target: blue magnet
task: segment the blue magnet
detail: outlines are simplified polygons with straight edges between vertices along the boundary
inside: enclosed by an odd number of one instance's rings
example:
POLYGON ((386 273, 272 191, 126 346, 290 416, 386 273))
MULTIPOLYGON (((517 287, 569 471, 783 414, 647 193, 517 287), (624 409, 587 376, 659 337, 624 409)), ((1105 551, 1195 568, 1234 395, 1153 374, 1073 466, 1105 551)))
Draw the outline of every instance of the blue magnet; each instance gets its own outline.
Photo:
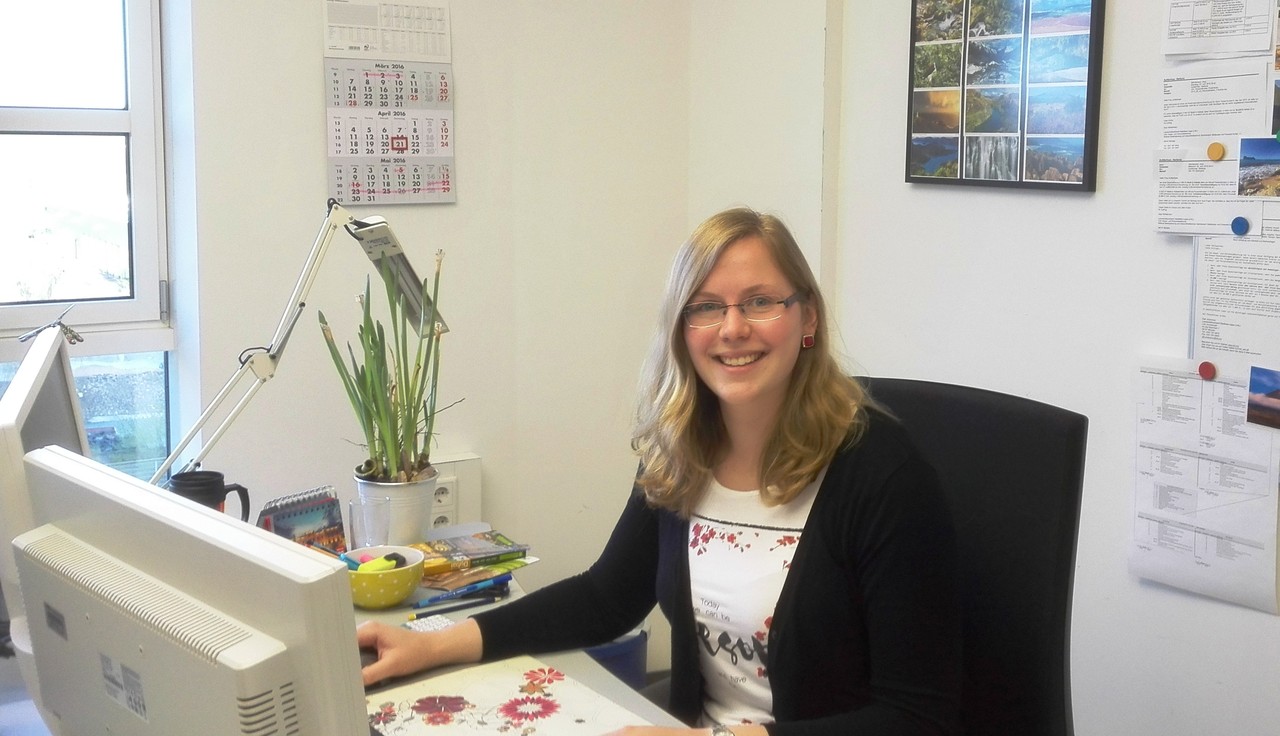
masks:
POLYGON ((1235 217, 1231 223, 1231 229, 1234 234, 1238 236, 1242 236, 1248 233, 1250 226, 1249 221, 1243 217, 1235 217))

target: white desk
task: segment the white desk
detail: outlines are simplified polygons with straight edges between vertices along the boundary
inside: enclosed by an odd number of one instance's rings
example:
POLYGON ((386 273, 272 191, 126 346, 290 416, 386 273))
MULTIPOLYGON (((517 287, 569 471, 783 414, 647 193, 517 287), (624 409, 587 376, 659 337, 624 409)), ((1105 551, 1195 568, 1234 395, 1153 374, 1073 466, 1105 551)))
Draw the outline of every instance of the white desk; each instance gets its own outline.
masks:
MULTIPOLYGON (((598 663, 581 649, 562 652, 533 655, 539 660, 561 671, 607 698, 653 724, 674 727, 685 727, 682 723, 645 698, 598 663)), ((427 591, 420 589, 406 604, 381 611, 368 611, 358 608, 354 610, 357 623, 367 620, 376 620, 392 625, 403 625, 413 611, 411 604, 420 597, 427 595, 427 591)), ((461 621, 474 614, 505 602, 472 608, 445 615, 456 621, 461 621)), ((513 579, 511 586, 512 599, 520 597, 523 592, 513 579)), ((400 679, 386 684, 386 688, 402 686, 415 680, 400 679)), ((375 693, 381 688, 370 688, 369 693, 375 693)), ((429 612, 429 608, 421 611, 429 612)))

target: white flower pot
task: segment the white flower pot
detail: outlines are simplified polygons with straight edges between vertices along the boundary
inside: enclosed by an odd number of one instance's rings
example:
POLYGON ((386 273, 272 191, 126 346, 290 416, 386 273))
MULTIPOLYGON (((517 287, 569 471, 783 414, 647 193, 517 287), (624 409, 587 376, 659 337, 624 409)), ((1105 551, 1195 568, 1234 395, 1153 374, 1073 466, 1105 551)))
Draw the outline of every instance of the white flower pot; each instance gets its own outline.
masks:
POLYGON ((430 478, 403 483, 385 483, 355 478, 360 497, 386 497, 390 499, 390 522, 387 544, 402 546, 426 541, 433 506, 437 476, 433 474, 430 478))

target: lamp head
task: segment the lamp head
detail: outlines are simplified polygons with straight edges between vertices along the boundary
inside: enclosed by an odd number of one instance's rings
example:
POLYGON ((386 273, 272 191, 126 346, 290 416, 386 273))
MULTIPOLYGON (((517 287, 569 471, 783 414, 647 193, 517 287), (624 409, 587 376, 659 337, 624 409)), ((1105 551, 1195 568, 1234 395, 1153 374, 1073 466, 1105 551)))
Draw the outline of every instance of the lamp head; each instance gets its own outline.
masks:
MULTIPOLYGON (((406 310, 406 318, 416 331, 424 313, 429 313, 432 306, 428 297, 424 294, 423 281, 418 276, 404 253, 403 248, 384 218, 380 216, 371 216, 363 220, 354 220, 347 231, 359 242, 378 272, 390 281, 398 296, 403 296, 406 310)), ((436 326, 439 333, 448 332, 448 327, 443 318, 437 310, 436 315, 436 326)))

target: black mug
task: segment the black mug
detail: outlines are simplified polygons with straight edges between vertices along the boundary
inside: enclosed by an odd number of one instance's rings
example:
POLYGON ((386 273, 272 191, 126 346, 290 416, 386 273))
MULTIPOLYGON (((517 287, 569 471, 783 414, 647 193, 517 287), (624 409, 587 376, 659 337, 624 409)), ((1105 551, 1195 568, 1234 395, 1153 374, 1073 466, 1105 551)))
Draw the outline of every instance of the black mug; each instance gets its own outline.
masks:
POLYGON ((196 470, 177 473, 171 476, 168 486, 170 491, 178 495, 219 511, 225 511, 225 498, 232 490, 238 494, 241 510, 242 521, 248 522, 249 508, 249 498, 247 489, 239 484, 225 484, 223 474, 217 471, 203 470, 196 470))

